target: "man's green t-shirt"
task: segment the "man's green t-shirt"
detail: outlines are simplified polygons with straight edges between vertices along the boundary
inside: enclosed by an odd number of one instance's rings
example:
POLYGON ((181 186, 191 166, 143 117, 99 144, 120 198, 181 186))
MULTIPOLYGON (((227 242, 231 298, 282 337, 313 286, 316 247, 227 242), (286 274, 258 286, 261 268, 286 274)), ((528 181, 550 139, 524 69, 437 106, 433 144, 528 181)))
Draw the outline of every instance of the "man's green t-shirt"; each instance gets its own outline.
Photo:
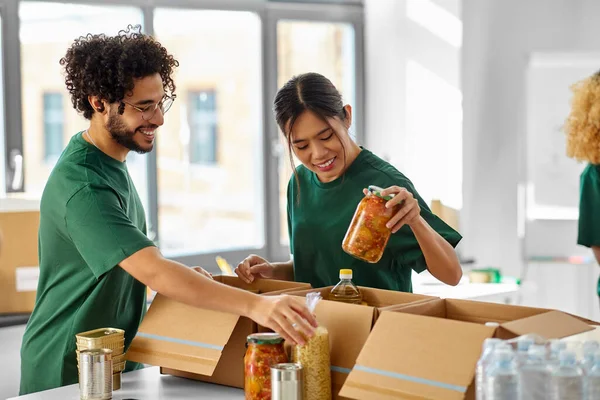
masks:
MULTIPOLYGON (((40 208, 39 249, 40 274, 35 306, 24 335, 21 351, 21 395, 66 385, 78 382, 75 334, 104 327, 125 329, 125 350, 129 346, 145 313, 146 305, 146 287, 117 265, 138 250, 155 245, 147 236, 144 210, 125 163, 113 159, 82 139, 82 133, 78 133, 70 141, 50 175, 42 196, 40 208)), ((127 370, 138 367, 128 363, 127 370)))
POLYGON ((395 185, 406 188, 418 201, 421 208, 421 215, 429 224, 436 231, 454 247, 462 239, 459 234, 431 212, 429 208, 416 191, 411 181, 391 165, 364 148, 353 163, 349 166, 344 175, 331 182, 325 183, 319 181, 315 173, 303 166, 299 166, 296 171, 299 182, 299 189, 293 175, 288 185, 288 223, 291 251, 293 255, 295 280, 310 283, 314 287, 330 286, 339 283, 339 269, 353 269, 353 282, 361 286, 408 292, 412 292, 411 269, 422 273, 427 267, 424 256, 410 227, 405 225, 397 232, 391 236, 383 256, 379 262, 374 264, 361 261, 345 253, 342 248, 342 242, 358 204, 364 196, 363 189, 372 184, 384 188, 395 185))
MULTIPOLYGON (((596 246, 600 246, 600 165, 595 165, 589 164, 584 170, 580 177, 580 199, 579 214, 578 237, 578 244, 588 247, 596 246)), ((600 297, 600 279, 597 285, 597 292, 600 297)))

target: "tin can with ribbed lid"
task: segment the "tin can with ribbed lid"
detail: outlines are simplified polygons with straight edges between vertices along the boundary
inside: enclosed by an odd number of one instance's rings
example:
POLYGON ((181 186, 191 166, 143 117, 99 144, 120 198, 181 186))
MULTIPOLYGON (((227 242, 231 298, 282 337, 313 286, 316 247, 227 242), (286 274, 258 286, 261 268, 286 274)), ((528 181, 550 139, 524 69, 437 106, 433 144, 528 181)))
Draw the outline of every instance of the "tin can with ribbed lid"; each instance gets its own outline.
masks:
POLYGON ((83 350, 79 352, 79 378, 80 400, 107 400, 112 399, 113 384, 112 361, 112 350, 108 349, 93 349, 89 350, 83 350))

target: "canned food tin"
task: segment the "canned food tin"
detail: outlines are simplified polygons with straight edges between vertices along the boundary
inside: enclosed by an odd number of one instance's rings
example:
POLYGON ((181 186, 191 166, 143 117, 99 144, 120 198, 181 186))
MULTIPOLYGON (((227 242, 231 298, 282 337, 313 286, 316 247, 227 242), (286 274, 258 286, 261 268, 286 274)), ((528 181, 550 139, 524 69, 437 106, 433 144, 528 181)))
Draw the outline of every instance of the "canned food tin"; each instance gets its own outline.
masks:
POLYGON ((79 353, 79 378, 80 400, 105 400, 112 399, 113 380, 112 367, 112 351, 108 349, 95 349, 91 350, 84 350, 79 353))
POLYGON ((271 366, 271 383, 272 387, 271 400, 303 400, 303 370, 301 365, 296 363, 281 363, 271 366))

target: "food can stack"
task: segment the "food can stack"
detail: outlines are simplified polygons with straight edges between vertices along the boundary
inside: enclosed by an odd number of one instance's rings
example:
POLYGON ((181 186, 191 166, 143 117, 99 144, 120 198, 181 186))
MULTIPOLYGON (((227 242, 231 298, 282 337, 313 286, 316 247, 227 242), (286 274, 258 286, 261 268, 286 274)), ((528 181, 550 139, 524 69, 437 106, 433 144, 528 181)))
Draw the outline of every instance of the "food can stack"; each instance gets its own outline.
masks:
POLYGON ((126 365, 124 350, 124 330, 113 328, 101 328, 94 330, 80 333, 76 335, 78 369, 80 368, 79 361, 80 352, 84 350, 93 350, 106 349, 112 351, 112 374, 113 390, 118 390, 121 386, 121 375, 126 365))

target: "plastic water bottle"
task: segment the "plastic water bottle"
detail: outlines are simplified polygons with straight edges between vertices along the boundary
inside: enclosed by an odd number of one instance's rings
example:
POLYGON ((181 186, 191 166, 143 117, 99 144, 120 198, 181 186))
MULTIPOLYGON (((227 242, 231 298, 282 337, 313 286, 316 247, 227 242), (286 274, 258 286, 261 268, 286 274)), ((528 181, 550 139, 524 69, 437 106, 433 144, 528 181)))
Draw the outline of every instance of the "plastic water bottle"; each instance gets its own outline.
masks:
POLYGON ((550 383, 550 394, 549 398, 552 400, 579 400, 583 399, 583 373, 577 362, 576 357, 574 352, 569 350, 562 350, 559 355, 559 365, 553 368, 550 383))
POLYGON ((586 378, 586 383, 585 387, 586 391, 586 400, 595 400, 600 399, 600 352, 595 353, 594 366, 590 369, 586 378))
POLYGON ((546 357, 546 349, 544 345, 538 345, 532 344, 528 350, 528 357, 526 361, 521 367, 519 373, 520 395, 522 400, 547 400, 550 378, 550 369, 547 364, 546 357))
POLYGON ((587 375, 590 369, 594 366, 595 358, 595 353, 600 350, 600 344, 594 340, 584 341, 582 348, 583 352, 583 358, 580 365, 583 371, 583 375, 587 375))
POLYGON ((484 340, 483 346, 482 353, 477 363, 476 368, 476 400, 485 400, 485 383, 487 370, 491 360, 492 356, 494 350, 498 344, 502 343, 502 340, 494 338, 489 338, 484 340))
POLYGON ((488 368, 485 388, 486 400, 519 400, 519 378, 515 361, 515 356, 513 351, 505 348, 494 349, 492 356, 492 362, 488 368))
POLYGON ((561 351, 566 350, 566 342, 561 341, 558 339, 553 339, 549 341, 549 351, 547 360, 548 360, 549 365, 554 366, 558 366, 559 362, 559 355, 561 351))
POLYGON ((524 364, 528 359, 528 351, 531 345, 534 345, 534 341, 532 337, 524 335, 525 336, 520 336, 517 340, 517 362, 519 367, 524 364))

